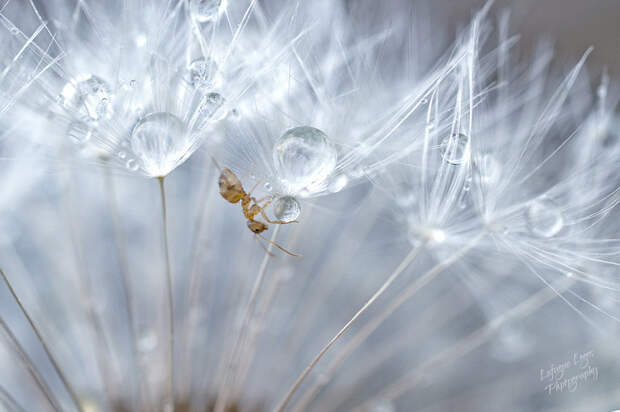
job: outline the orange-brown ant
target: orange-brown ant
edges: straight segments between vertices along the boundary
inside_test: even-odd
[[[244,216],[247,220],[247,226],[255,235],[272,244],[284,252],[292,256],[301,257],[301,255],[296,254],[287,250],[276,243],[264,237],[261,233],[269,229],[266,223],[256,220],[256,216],[260,214],[266,222],[279,225],[293,223],[298,223],[294,221],[287,222],[279,220],[270,220],[266,214],[264,209],[272,203],[273,199],[272,197],[263,198],[258,200],[250,195],[259,183],[258,181],[250,192],[246,193],[239,178],[228,168],[221,169],[214,159],[216,166],[220,169],[219,184],[219,190],[222,197],[229,202],[234,204],[240,202]],[[259,203],[263,203],[262,207]]]

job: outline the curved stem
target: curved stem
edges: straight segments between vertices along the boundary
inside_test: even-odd
[[[237,335],[230,358],[228,361],[228,367],[226,370],[230,372],[224,375],[224,386],[221,391],[223,395],[217,397],[216,404],[214,410],[216,412],[223,412],[226,408],[228,400],[228,395],[235,380],[237,371],[237,365],[235,365],[235,360],[242,347],[245,342],[246,337],[257,301],[259,292],[263,284],[265,276],[267,264],[269,260],[273,246],[280,228],[278,224],[274,230],[269,245],[266,250],[265,256],[259,270],[258,275],[255,281],[251,292],[249,301],[245,309],[242,326]]]
[[[169,329],[169,366],[168,387],[169,401],[174,412],[175,399],[174,398],[174,317],[173,294],[173,285],[172,281],[170,260],[169,253],[168,231],[167,226],[167,213],[164,181],[165,177],[162,176],[157,178],[159,182],[161,201],[163,236],[164,249],[167,297],[168,301]]]
[[[276,412],[282,412],[295,392],[309,373],[323,356],[331,347],[350,327],[387,289],[398,277],[415,259],[425,245],[425,242],[412,249],[399,265],[392,273],[384,283],[375,293],[358,311],[345,325],[321,350],[315,357],[301,374],[283,399],[274,410]]]
[[[52,365],[62,382],[76,407],[80,412],[84,412],[82,407],[76,394],[66,377],[60,368],[55,358],[52,354],[44,339],[20,300],[2,269],[0,269],[0,274],[10,293],[29,323],[32,329],[47,355]]]

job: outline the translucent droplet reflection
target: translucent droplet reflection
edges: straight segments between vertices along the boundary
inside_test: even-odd
[[[290,196],[285,196],[278,198],[274,205],[274,214],[277,219],[286,222],[290,222],[297,219],[299,215],[301,210],[300,206],[298,202],[294,197]]]
[[[201,22],[206,22],[214,20],[219,16],[220,10],[223,6],[223,0],[190,0],[189,4],[190,12],[192,16],[196,21]]]
[[[90,75],[80,78],[76,81],[71,81],[65,85],[59,97],[59,102],[67,109],[73,112],[77,117],[91,120],[108,119],[112,116],[113,110],[111,100],[112,96],[111,87],[102,79],[94,75]]]
[[[532,234],[539,237],[548,238],[555,236],[563,229],[564,223],[564,219],[559,207],[555,202],[547,198],[539,198],[530,203],[525,212],[525,216],[528,228]]]
[[[190,63],[188,67],[189,73],[189,81],[195,88],[206,89],[212,89],[221,85],[221,76],[218,70],[217,64],[211,58],[198,58]]]
[[[126,166],[128,170],[132,171],[136,171],[139,169],[139,165],[137,161],[134,159],[128,159],[126,163]]]
[[[193,152],[192,148],[195,142],[187,135],[184,125],[180,119],[172,114],[166,112],[150,113],[140,120],[134,127],[131,136],[130,145],[134,154],[146,173],[154,177],[165,176],[189,156]]]
[[[290,193],[298,193],[305,189],[306,193],[310,194],[324,187],[324,182],[333,172],[337,163],[337,151],[335,146],[323,132],[313,127],[304,126],[287,130],[276,143],[273,150],[273,160],[279,178]]]
[[[468,160],[469,156],[469,138],[465,134],[459,133],[444,139],[440,146],[441,150],[442,159],[446,162],[453,165],[458,165]]]

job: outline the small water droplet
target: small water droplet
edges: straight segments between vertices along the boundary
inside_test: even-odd
[[[469,139],[463,132],[444,139],[440,146],[441,150],[442,159],[446,162],[453,165],[458,165],[468,161],[469,157]]]
[[[564,223],[564,219],[560,209],[553,200],[543,197],[532,201],[525,211],[525,216],[528,228],[533,235],[544,238],[549,238],[555,236],[563,229]]]
[[[77,118],[88,118],[92,120],[109,119],[113,113],[113,108],[111,102],[112,95],[110,86],[102,79],[94,75],[88,75],[69,82],[64,86],[58,99],[59,103],[74,114]]]
[[[127,169],[131,171],[136,171],[139,169],[139,165],[137,161],[134,159],[131,158],[127,160],[126,165]]]
[[[67,135],[68,134],[74,144],[83,144],[90,140],[92,136],[92,129],[86,122],[77,121],[69,124]]]
[[[226,100],[223,96],[218,93],[209,93],[204,98],[199,109],[202,114],[206,116],[207,120],[211,122],[217,122],[221,120],[226,117],[227,113],[224,106]]]
[[[480,178],[481,184],[486,185],[492,185],[498,182],[501,176],[501,167],[499,163],[496,159],[492,154],[486,154],[477,159],[476,165],[477,169]]]
[[[324,182],[333,172],[337,163],[337,151],[335,146],[323,132],[315,128],[307,126],[303,126],[287,130],[274,145],[273,152],[273,161],[279,178],[286,187],[288,192],[295,193],[305,189],[310,193],[320,189]]]
[[[285,196],[278,198],[274,205],[274,214],[277,219],[286,222],[290,222],[296,219],[299,215],[301,210],[300,206],[298,202],[294,197],[290,196]]]
[[[189,81],[195,88],[206,89],[211,89],[219,87],[222,81],[220,72],[219,72],[217,64],[210,58],[202,58],[202,57],[192,61],[188,66],[189,76]]]
[[[15,36],[19,34],[20,32],[20,31],[16,26],[12,26],[9,31],[10,31],[11,34]]]
[[[197,21],[202,23],[214,20],[218,17],[223,7],[222,0],[189,0],[189,6],[190,12],[193,18]]]
[[[333,177],[328,186],[328,191],[332,193],[336,193],[341,191],[348,183],[348,178],[345,174],[340,174]]]
[[[271,183],[267,182],[264,185],[265,190],[270,191],[272,191],[272,187]]]
[[[121,159],[125,159],[127,155],[126,152],[122,151],[118,152],[118,157]]]

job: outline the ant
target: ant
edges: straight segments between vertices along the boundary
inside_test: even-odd
[[[239,178],[228,168],[220,168],[214,158],[215,165],[220,169],[219,184],[219,190],[222,197],[229,202],[234,204],[240,202],[244,216],[247,220],[247,226],[255,235],[272,244],[284,252],[295,257],[301,257],[301,255],[296,254],[287,250],[276,243],[264,237],[261,233],[269,229],[266,223],[256,220],[256,215],[260,214],[266,222],[273,224],[281,224],[297,223],[297,221],[286,222],[279,220],[270,220],[266,214],[264,209],[273,202],[273,197],[262,198],[258,200],[251,196],[254,189],[258,186],[259,182],[251,189],[249,193],[246,193]],[[258,204],[265,202],[262,206]]]

